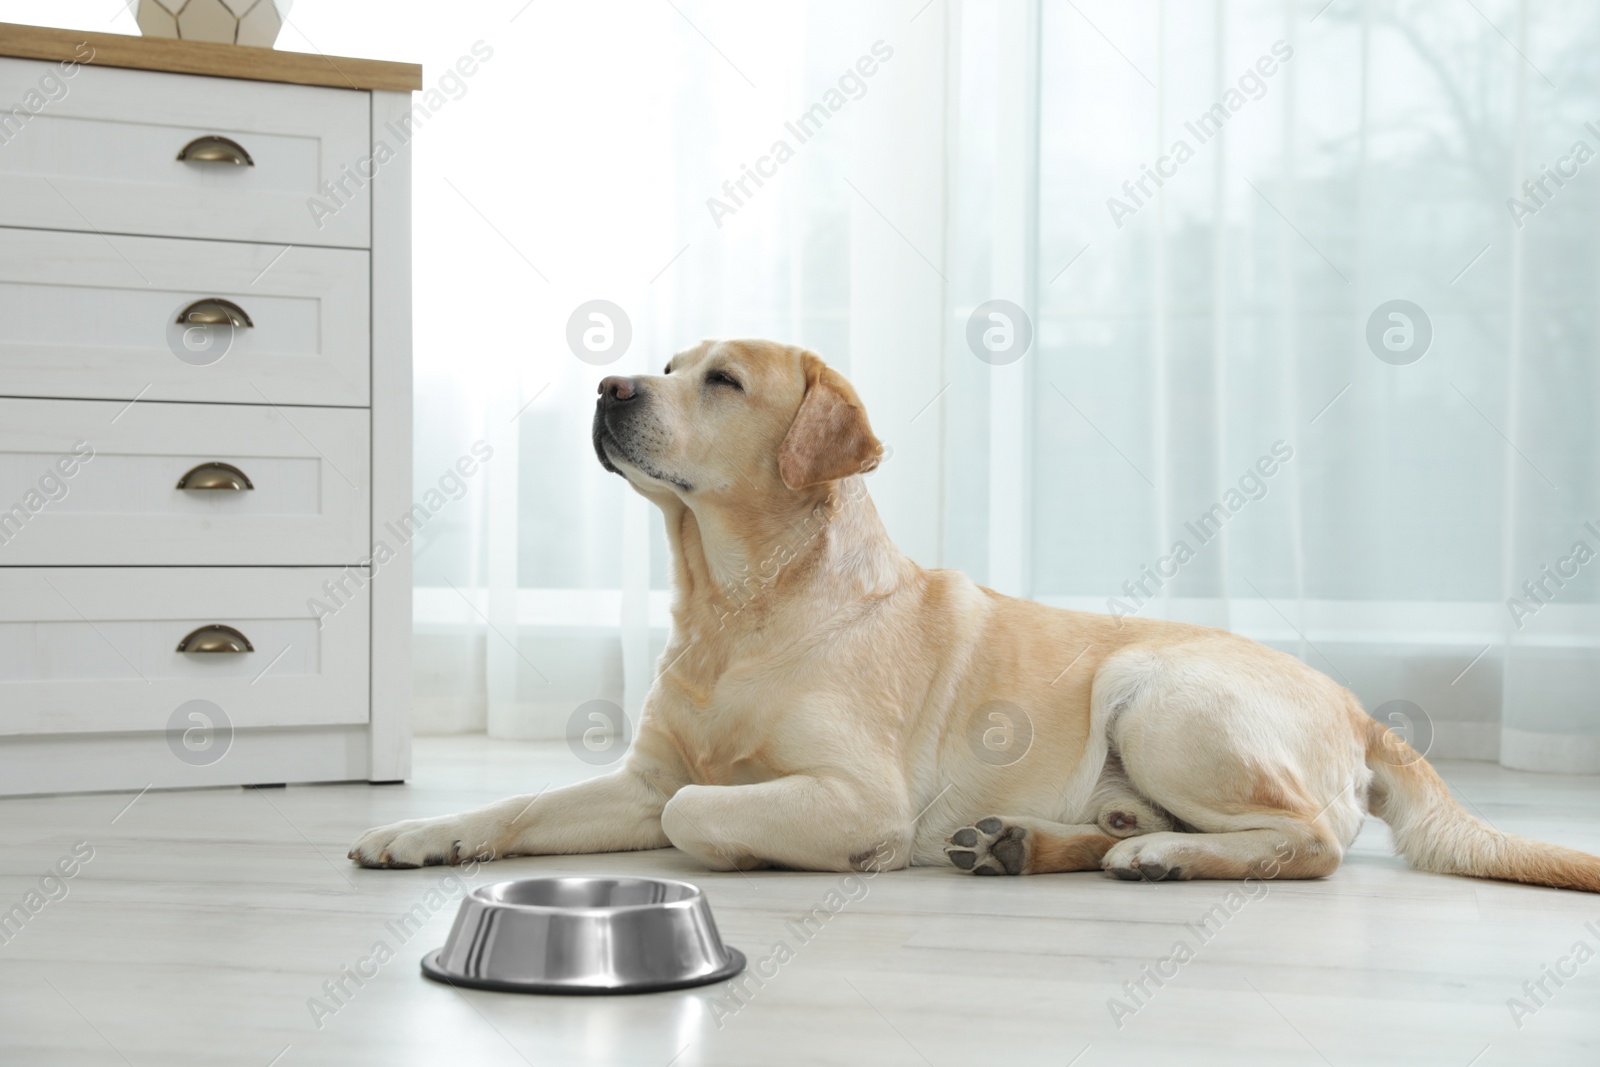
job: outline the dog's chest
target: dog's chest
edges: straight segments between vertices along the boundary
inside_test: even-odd
[[[792,773],[792,761],[785,758],[784,745],[773,714],[768,709],[734,695],[719,695],[701,706],[681,702],[663,717],[693,782],[708,785],[744,785],[769,781]]]

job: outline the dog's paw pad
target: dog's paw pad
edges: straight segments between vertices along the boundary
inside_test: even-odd
[[[991,854],[997,859],[1008,874],[1020,874],[1026,860],[1026,847],[1024,842],[1027,832],[1024,828],[1014,827],[1001,835],[990,846]]]
[[[1117,877],[1124,880],[1154,882],[1183,880],[1182,867],[1168,868],[1158,863],[1145,862],[1133,867],[1121,867],[1107,868]]]
[[[987,817],[970,826],[959,828],[949,839],[945,851],[951,863],[958,868],[979,875],[1016,875],[1023,872],[1027,860],[1026,829],[1020,826],[1007,827],[1004,821],[997,817]]]

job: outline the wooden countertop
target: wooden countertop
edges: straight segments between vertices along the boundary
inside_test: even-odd
[[[84,61],[83,44],[93,49],[92,65],[363,90],[417,91],[422,88],[422,67],[418,64],[336,57],[197,41],[70,30],[0,23],[0,56],[51,61]]]

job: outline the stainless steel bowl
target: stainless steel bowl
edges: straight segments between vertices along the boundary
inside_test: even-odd
[[[705,984],[732,977],[745,967],[744,955],[723,944],[707,902],[697,887],[682,881],[635,878],[558,877],[506,881],[476,888],[464,898],[446,944],[421,960],[424,976],[454,985],[502,991],[562,994],[607,994],[651,992]]]

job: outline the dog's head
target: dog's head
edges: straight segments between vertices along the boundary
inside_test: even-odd
[[[593,444],[602,466],[623,476],[645,495],[658,499],[669,494],[689,503],[731,495],[748,504],[778,501],[876,467],[883,452],[852,385],[810,351],[766,341],[708,341],[672,357],[662,375],[614,376],[602,380],[593,425]]]

